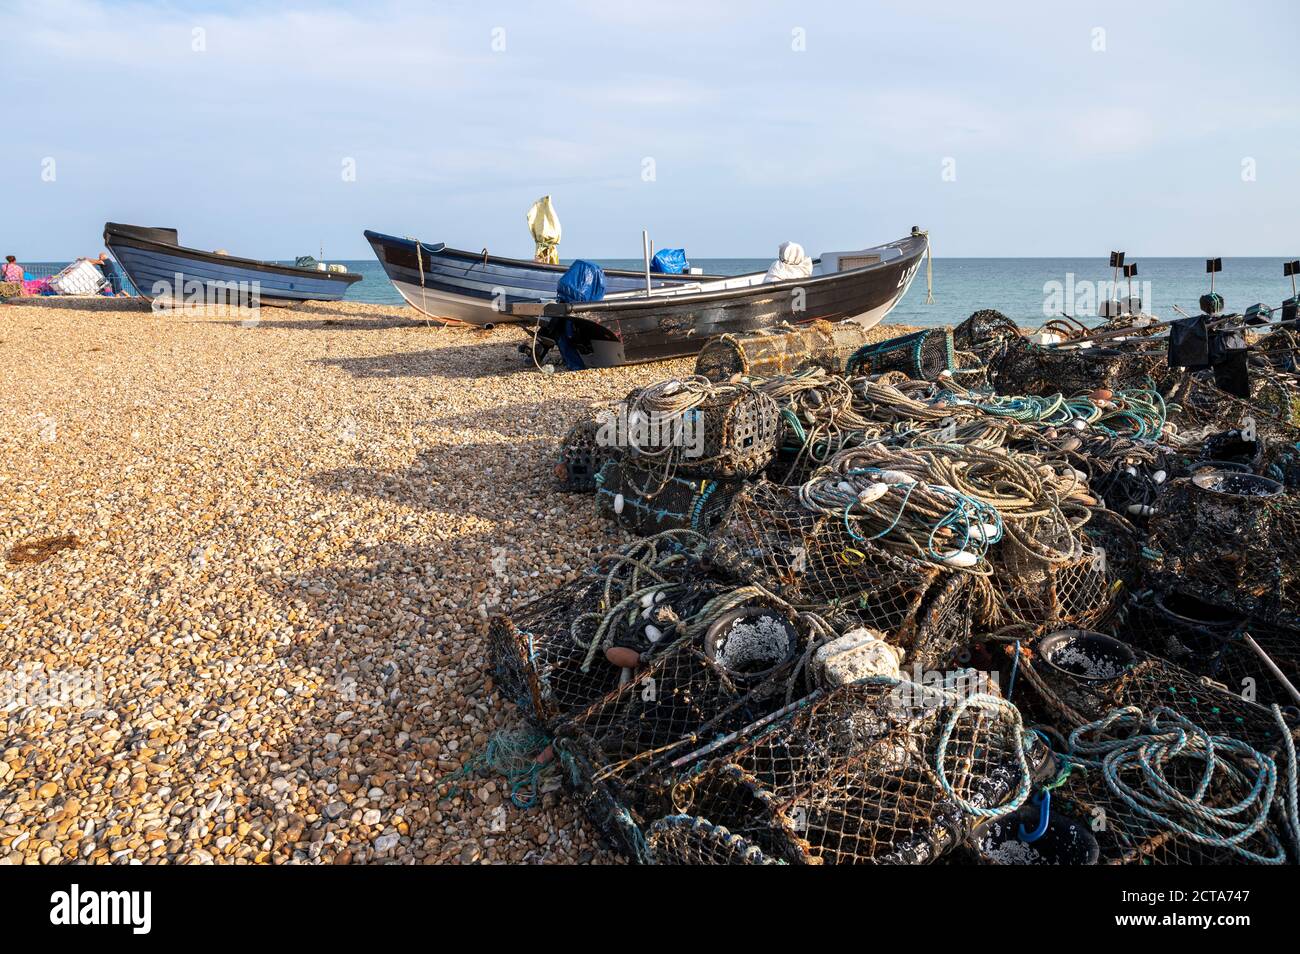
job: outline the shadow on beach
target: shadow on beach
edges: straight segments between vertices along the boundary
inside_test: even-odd
[[[438,349],[369,356],[319,359],[316,363],[328,367],[336,367],[359,379],[388,378],[421,378],[472,379],[525,372],[538,373],[526,356],[519,353],[516,341],[489,341],[484,338],[462,342],[447,338]],[[466,361],[465,349],[473,349],[471,360]],[[482,332],[485,337],[493,332]]]
[[[151,311],[150,303],[142,298],[132,297],[76,296],[51,296],[31,295],[4,299],[4,303],[32,307],[38,307],[59,310],[69,310],[146,313]]]

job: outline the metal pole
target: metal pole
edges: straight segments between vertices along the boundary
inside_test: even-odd
[[[643,229],[643,249],[645,273],[646,293],[648,297],[652,294],[650,263],[651,257],[651,245],[647,230]]]
[[[1242,636],[1247,645],[1255,652],[1270,671],[1283,685],[1295,701],[1300,705],[1300,692],[1281,671],[1276,664],[1258,644],[1248,632],[1243,632]]]

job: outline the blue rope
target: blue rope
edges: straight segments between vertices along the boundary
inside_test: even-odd
[[[997,818],[1015,811],[1023,805],[1030,793],[1031,775],[1025,754],[1025,740],[1019,710],[1000,697],[980,693],[964,698],[956,703],[940,735],[935,756],[935,770],[942,790],[964,813],[985,818]],[[970,707],[1007,716],[1011,720],[1012,738],[1020,772],[1020,779],[1016,790],[1010,800],[999,806],[988,808],[970,802],[955,791],[943,767],[944,757],[953,732],[964,711]]]
[[[1287,861],[1286,851],[1268,826],[1278,780],[1275,761],[1242,741],[1228,736],[1213,736],[1170,708],[1159,707],[1147,718],[1136,706],[1113,710],[1103,718],[1072,731],[1066,757],[1085,766],[1100,768],[1110,793],[1138,815],[1166,830],[1208,847],[1224,849],[1258,864],[1281,864]],[[1167,780],[1163,771],[1168,762],[1180,756],[1202,762],[1200,777],[1192,793],[1186,794]],[[1246,790],[1236,803],[1219,807],[1205,801],[1217,775]],[[1243,845],[1258,835],[1270,854],[1264,855]],[[1116,729],[1129,730],[1126,738],[1086,738]],[[1135,774],[1140,781],[1136,786],[1129,781]]]

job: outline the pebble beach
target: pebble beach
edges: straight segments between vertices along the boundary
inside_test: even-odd
[[[590,497],[555,492],[551,465],[557,446],[582,407],[621,398],[633,387],[692,372],[693,360],[544,376],[516,348],[527,336],[515,327],[480,331],[432,326],[407,307],[346,303],[263,309],[255,322],[216,313],[154,314],[137,299],[47,299],[0,306],[0,864],[105,863],[593,863],[615,861],[549,774],[535,808],[516,809],[503,778],[471,769],[495,733],[521,726],[520,713],[495,690],[487,656],[486,619],[576,576],[626,535],[597,517]]]

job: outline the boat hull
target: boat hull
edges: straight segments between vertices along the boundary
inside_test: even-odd
[[[883,319],[905,295],[929,247],[924,234],[918,234],[880,248],[898,248],[900,255],[867,267],[803,279],[758,285],[752,288],[707,294],[682,295],[680,299],[658,298],[584,304],[549,304],[542,310],[551,331],[558,334],[559,322],[569,320],[581,359],[590,367],[608,367],[696,355],[709,339],[726,334],[746,334],[786,323],[799,324],[820,320],[834,322],[854,320],[869,328]]]
[[[522,321],[507,312],[512,305],[554,299],[558,282],[568,268],[453,249],[442,244],[418,242],[367,230],[364,234],[390,281],[407,303],[426,316],[439,320],[451,319],[481,326]],[[620,270],[604,270],[607,294],[645,289],[645,273]],[[660,288],[708,280],[714,276],[653,274],[651,287]]]
[[[174,244],[175,231],[141,228],[110,223],[105,228],[105,245],[141,295],[149,301],[180,303],[195,300],[233,302],[236,295],[241,303],[260,302],[288,304],[307,301],[336,301],[342,299],[347,289],[363,276],[351,273],[322,272],[191,249]]]

